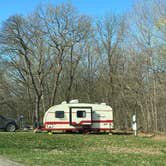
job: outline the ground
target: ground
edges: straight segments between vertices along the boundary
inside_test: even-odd
[[[55,134],[49,135],[46,133],[20,132],[13,133],[1,132],[0,135],[0,155],[11,160],[24,164],[26,166],[36,165],[45,166],[78,166],[76,165],[85,166],[93,166],[91,165],[100,166],[110,165],[113,166],[131,166],[135,165],[144,166],[154,166],[158,165],[162,166],[166,166],[166,136],[142,135],[138,137],[134,137],[133,135],[121,135],[95,134],[86,135],[80,134]],[[16,166],[13,163],[12,166]]]
[[[22,164],[6,159],[8,158],[0,157],[0,166],[24,166]]]

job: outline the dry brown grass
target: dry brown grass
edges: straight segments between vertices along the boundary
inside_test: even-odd
[[[138,137],[152,138],[154,140],[162,141],[166,141],[166,134],[165,133],[158,135],[160,134],[157,135],[153,133],[138,133]]]
[[[156,135],[153,133],[144,133],[140,132],[139,134],[138,132],[138,137],[143,137],[147,138],[154,137]]]
[[[104,148],[105,151],[109,153],[129,153],[140,154],[145,153],[143,154],[154,155],[158,155],[162,153],[161,150],[162,149],[156,148],[136,148],[120,147],[116,147],[108,146]],[[100,149],[96,147],[96,148],[94,147],[90,147],[92,148],[88,148],[88,151],[97,151],[102,150]]]
[[[157,155],[161,154],[161,153],[160,149],[152,148],[134,148],[120,147],[108,147],[107,150],[108,152],[115,153],[132,153],[137,154],[141,153],[153,155]]]
[[[166,141],[166,135],[157,135],[152,138],[155,140],[162,141]]]

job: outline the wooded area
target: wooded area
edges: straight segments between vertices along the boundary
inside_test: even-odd
[[[128,129],[131,127],[131,117],[136,112],[138,116],[138,120],[139,128],[147,132],[166,132],[166,2],[163,0],[153,0],[143,1],[138,1],[129,12],[122,15],[111,13],[99,18],[92,18],[89,16],[80,14],[77,10],[71,3],[67,3],[56,6],[50,5],[38,7],[35,11],[28,16],[14,15],[7,19],[1,27],[0,32],[0,114],[18,117],[23,114],[27,122],[31,123],[35,120],[42,121],[43,114],[51,106],[65,100],[78,99],[82,102],[98,103],[105,102],[113,107],[114,113],[114,120],[115,128]]]

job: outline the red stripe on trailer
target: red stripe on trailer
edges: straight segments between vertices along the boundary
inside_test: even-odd
[[[70,123],[74,125],[87,123],[92,123],[92,121],[90,120],[83,120],[78,123],[76,122],[72,122]]]
[[[112,120],[94,120],[91,122],[96,123],[112,123],[114,121]]]
[[[52,122],[45,122],[45,126],[47,124],[70,124],[70,122],[57,121],[55,122],[56,121]]]
[[[41,128],[41,130],[49,130],[47,131],[52,130],[69,130],[76,131],[74,130],[78,131],[76,130],[82,130],[82,128]]]
[[[69,132],[69,130],[73,131],[84,130],[84,128],[41,128],[41,130],[49,130],[47,131],[54,130],[68,130]],[[104,131],[108,130],[106,131],[113,130],[113,128],[89,128],[93,131],[100,130],[106,130]]]
[[[91,120],[93,121],[88,120],[86,121],[82,121],[78,124],[89,123],[92,123],[90,122],[95,123],[111,123],[114,121],[112,120]],[[55,121],[53,122],[45,122],[45,126],[47,124],[70,124],[70,122],[62,121]],[[72,122],[72,124],[77,124],[76,122]]]

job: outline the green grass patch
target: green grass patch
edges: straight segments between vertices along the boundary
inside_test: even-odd
[[[57,134],[49,135],[46,133],[40,133],[36,134],[29,132],[25,133],[21,132],[12,133],[2,132],[0,134],[0,155],[4,156],[8,158],[26,164],[24,165],[32,166],[30,165],[53,166],[57,165],[60,166],[93,166],[108,166],[112,165],[119,166],[138,166],[154,166],[158,165],[162,166],[166,166],[166,141],[160,141],[154,140],[150,138],[141,138],[132,136],[112,135],[114,136],[106,135],[97,135],[93,134],[89,135],[73,134]]]

